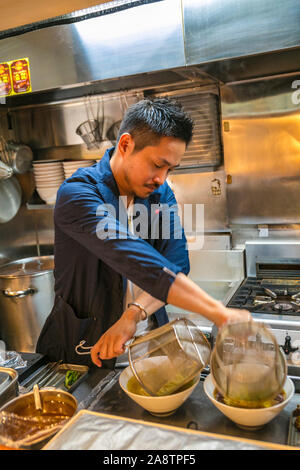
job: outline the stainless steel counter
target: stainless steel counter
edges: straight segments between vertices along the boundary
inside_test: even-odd
[[[162,418],[153,416],[130,399],[123,391],[120,387],[118,381],[120,371],[112,374],[113,378],[104,388],[100,387],[100,393],[94,395],[93,399],[84,401],[88,405],[84,408],[89,410],[116,416],[169,425],[181,428],[185,428],[190,427],[205,432],[220,434],[228,436],[286,445],[287,441],[290,417],[292,412],[300,401],[300,394],[296,393],[291,401],[283,411],[273,420],[260,430],[252,431],[246,431],[239,428],[219,411],[214,406],[206,396],[203,387],[203,382],[200,382],[186,402],[171,416]]]

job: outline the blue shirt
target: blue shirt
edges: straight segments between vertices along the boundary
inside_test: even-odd
[[[174,208],[177,204],[172,191],[166,181],[146,199],[135,198],[135,204],[140,204],[147,210],[149,226],[148,236],[144,238],[134,236],[127,227],[126,208],[123,215],[119,199],[120,194],[110,166],[110,161],[114,148],[107,150],[100,162],[90,167],[82,168],[78,170],[62,184],[58,192],[54,214],[55,228],[55,245],[54,249],[55,263],[55,293],[70,305],[78,318],[97,317],[101,319],[98,333],[99,337],[119,318],[123,310],[123,301],[127,278],[154,297],[166,303],[169,289],[178,272],[189,273],[189,260],[184,232],[180,224],[179,217]],[[162,236],[164,215],[170,215],[170,235],[167,240]],[[164,307],[155,314],[160,325],[167,322],[167,318]],[[108,232],[101,236],[99,228],[109,228]],[[116,229],[117,236],[111,236],[112,229]],[[114,208],[114,214],[107,207]],[[156,210],[151,210],[153,204]]]

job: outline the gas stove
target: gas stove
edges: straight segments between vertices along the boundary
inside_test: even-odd
[[[246,244],[245,248],[246,277],[227,304],[231,308],[242,308],[250,311],[254,320],[265,323],[269,326],[286,355],[287,361],[291,371],[293,366],[300,367],[300,242],[294,242],[271,241],[259,242],[253,241]],[[300,374],[300,369],[296,375]]]
[[[257,316],[262,315],[272,315],[276,315],[283,320],[285,316],[298,318],[300,321],[300,280],[280,279],[259,279],[248,277],[238,289],[230,301],[227,307],[238,308],[245,308],[253,313],[257,313]]]

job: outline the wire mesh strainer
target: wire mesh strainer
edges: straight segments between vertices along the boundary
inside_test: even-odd
[[[285,359],[279,347],[276,339],[268,327],[261,323],[250,321],[252,322],[227,324],[219,330],[211,357],[211,369],[212,377],[219,392],[227,399],[226,403],[236,406],[255,408],[263,406],[264,401],[270,400],[281,392],[286,378],[287,368]]]
[[[180,389],[195,377],[208,364],[211,350],[208,341],[199,328],[189,320],[182,318],[177,319],[138,338],[130,345],[128,350],[130,366],[136,378],[142,387],[152,396],[159,396],[168,395]],[[157,358],[160,357],[159,366],[157,366]]]

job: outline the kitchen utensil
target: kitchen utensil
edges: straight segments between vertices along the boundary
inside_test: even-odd
[[[13,174],[13,169],[1,161],[0,162],[0,180],[6,179],[10,178]]]
[[[26,389],[27,391],[31,391],[32,390],[34,385],[37,384],[40,388],[41,381],[46,378],[47,378],[48,381],[48,377],[52,375],[52,371],[58,367],[62,362],[62,360],[58,362],[44,364],[41,368],[36,371],[22,382],[22,387]]]
[[[285,399],[281,402],[275,405],[269,407],[255,408],[242,408],[234,406],[230,406],[216,399],[215,390],[215,384],[211,373],[209,374],[204,381],[204,390],[207,396],[210,400],[221,412],[238,426],[243,429],[251,431],[259,429],[276,417],[288,404],[294,395],[294,385],[291,379],[288,376],[282,388],[285,394]]]
[[[119,120],[113,123],[109,128],[107,132],[107,137],[115,146],[115,144],[117,140],[122,120],[128,108],[128,104],[127,99],[125,94],[120,94],[120,106],[122,119]]]
[[[14,172],[14,173],[21,174],[25,173],[30,170],[32,163],[33,158],[33,154],[31,148],[26,145],[20,144],[13,142],[7,142],[7,150],[9,157],[10,164]]]
[[[14,398],[18,395],[18,372],[11,368],[5,367],[0,367],[0,407],[2,406],[10,400]]]
[[[54,262],[54,256],[42,256],[17,260],[6,264],[0,267],[0,325],[1,337],[5,342],[8,350],[27,352],[35,352],[35,348],[41,329],[53,307],[54,301],[54,278],[53,274]]]
[[[14,399],[5,404],[0,410],[0,416],[1,442],[4,439],[15,446],[20,447],[39,446],[48,438],[53,435],[75,414],[77,407],[77,400],[69,393],[62,390],[52,389],[39,390],[42,406],[42,410],[36,409],[34,392],[29,392]]]
[[[289,430],[288,435],[287,444],[291,446],[293,446],[300,447],[300,438],[299,425],[300,417],[299,419],[300,413],[300,406],[298,403],[297,406],[293,411],[290,418]]]
[[[98,146],[98,143],[100,139],[99,132],[99,122],[96,120],[87,120],[79,125],[76,130],[76,134],[80,136],[86,145],[89,150],[93,148]]]
[[[93,105],[89,96],[87,96],[85,100],[85,104],[87,115],[87,120],[80,124],[76,129],[76,134],[80,136],[86,145],[89,150],[94,148],[98,148],[101,140],[101,136],[100,123],[98,117],[99,112],[98,107],[99,101],[97,101],[97,111],[95,116],[93,109]]]
[[[38,411],[42,411],[41,396],[40,398],[39,388],[37,384],[35,384],[33,388],[34,397],[35,409]]]
[[[274,397],[281,391],[286,379],[287,369],[286,362],[275,338],[269,328],[261,323],[251,321],[249,322],[227,324],[219,330],[211,357],[211,369],[212,377],[219,392],[233,405],[254,408],[260,407],[261,403]]]
[[[3,136],[0,137],[0,142],[1,158],[4,163],[10,167],[11,167],[11,163],[9,153],[7,147],[7,143]]]
[[[107,138],[113,143],[115,143],[117,139],[120,128],[122,122],[121,120],[113,123],[110,127],[107,132]]]
[[[179,318],[161,327],[156,329],[145,335],[137,338],[128,346],[129,362],[134,375],[146,392],[153,396],[170,395],[190,381],[207,365],[209,360],[211,351],[210,346],[206,338],[202,333],[199,327],[186,318]],[[160,357],[159,365],[148,359]]]
[[[17,213],[20,207],[21,203],[21,188],[19,183],[15,176],[11,176],[10,178],[0,181],[0,223],[5,223],[11,220]]]

